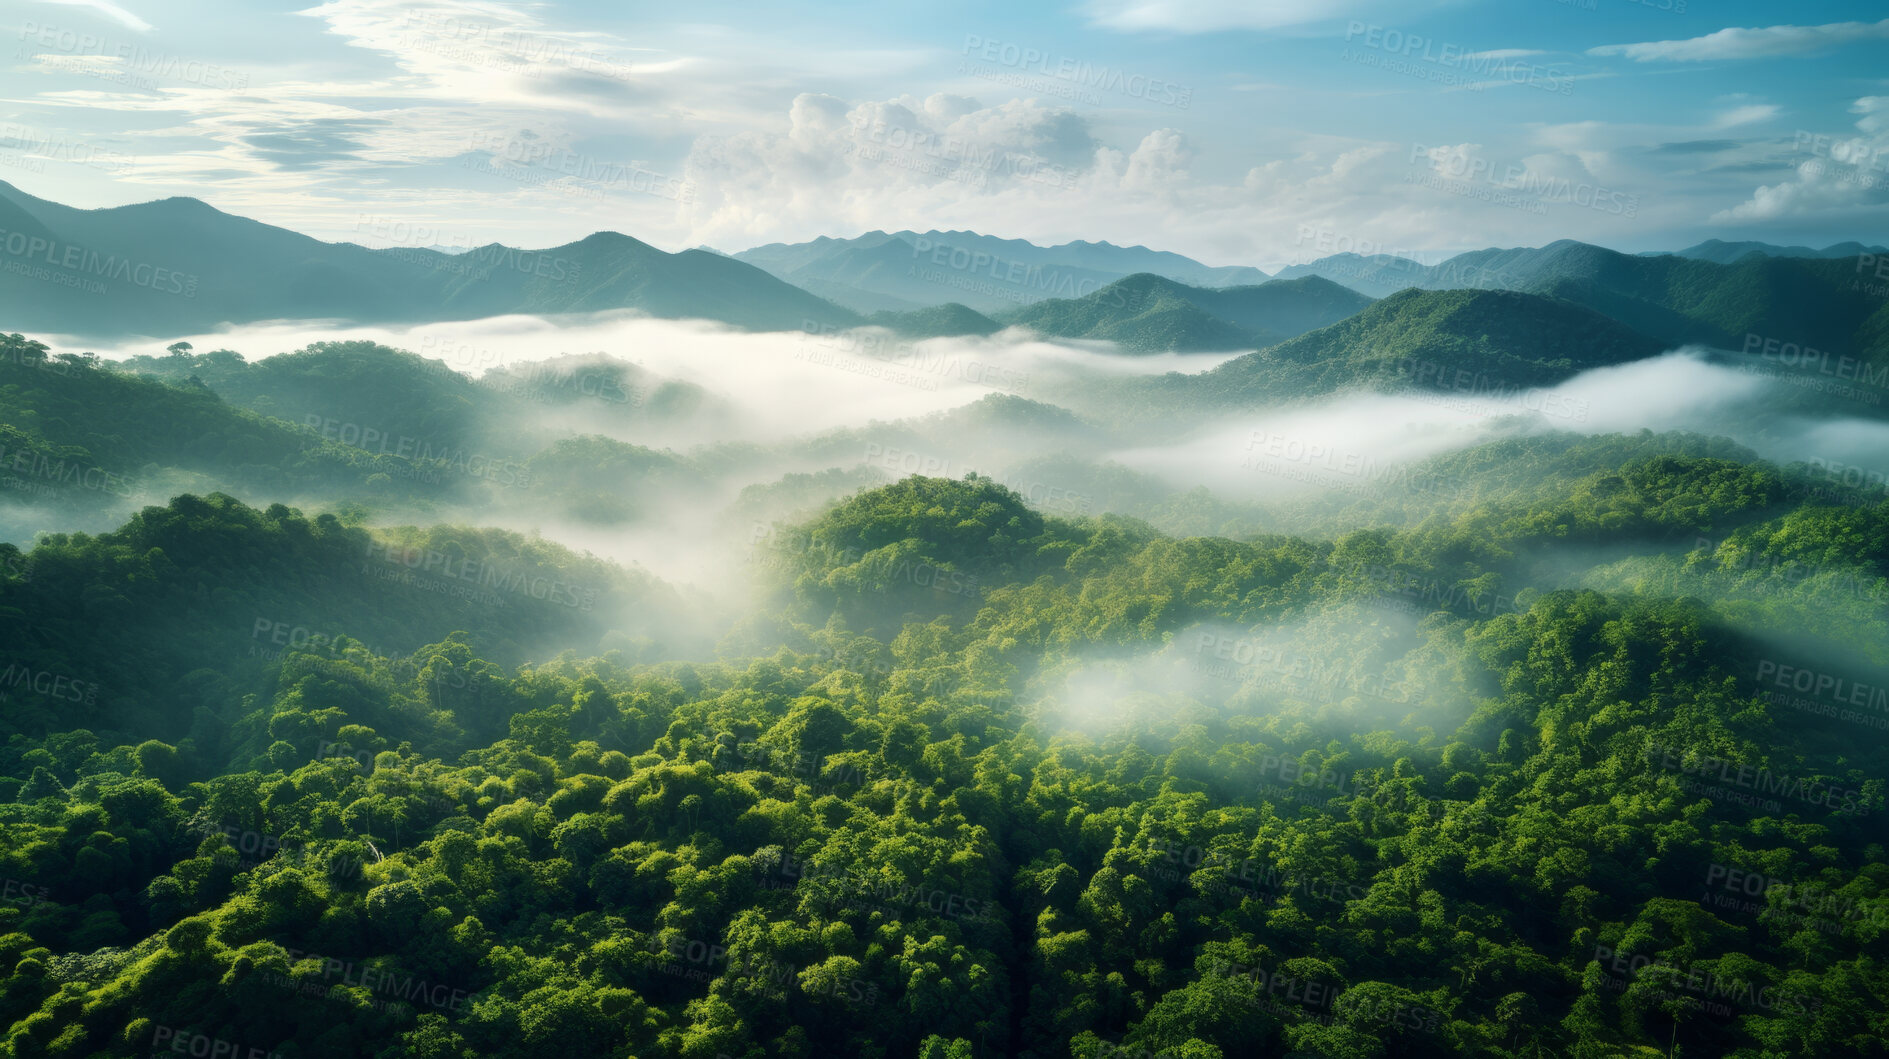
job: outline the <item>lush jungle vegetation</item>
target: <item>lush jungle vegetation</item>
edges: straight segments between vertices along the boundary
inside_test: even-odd
[[[5,745],[0,754],[2,1024],[7,1055],[103,1056],[221,1047],[297,1056],[955,1056],[1881,1055],[1889,1038],[1882,655],[1889,503],[1802,495],[1788,469],[1619,437],[1504,454],[1484,496],[1409,525],[1324,536],[1173,537],[1126,517],[1046,514],[988,478],[906,477],[772,533],[755,565],[768,591],[707,653],[659,620],[631,634],[623,616],[667,607],[662,590],[490,532],[441,528],[407,539],[280,506],[261,512],[223,495],[180,496],[109,533],[53,535],[5,555]],[[403,547],[440,554],[425,577],[455,581],[454,563],[514,561],[541,579],[621,596],[608,609],[488,584],[503,607],[373,575],[372,565]],[[1821,627],[1820,655],[1766,631]]]

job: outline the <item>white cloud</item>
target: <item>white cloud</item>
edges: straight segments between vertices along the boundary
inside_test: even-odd
[[[1712,126],[1716,129],[1724,129],[1768,120],[1776,116],[1781,110],[1779,106],[1771,104],[1750,104],[1733,108],[1720,113],[1713,121]]]
[[[1159,129],[1149,133],[1127,159],[1121,173],[1120,184],[1124,189],[1159,194],[1174,191],[1186,183],[1189,177],[1186,167],[1193,155],[1183,134],[1173,129]]]
[[[91,9],[116,21],[127,28],[139,32],[148,32],[154,27],[128,10],[107,0],[37,0],[42,3],[49,3],[62,6],[73,6]]]
[[[1121,31],[1166,31],[1184,33],[1202,33],[1236,29],[1266,30],[1389,12],[1407,18],[1449,4],[1450,0],[1407,0],[1399,5],[1386,0],[1374,3],[1351,4],[1344,15],[1334,12],[1329,0],[1088,0],[1085,11],[1093,23]]]
[[[1598,56],[1621,56],[1640,62],[1665,61],[1700,61],[1770,57],[1803,54],[1859,40],[1889,39],[1889,18],[1875,23],[1849,22],[1810,26],[1783,25],[1759,28],[1727,28],[1704,36],[1686,39],[1601,46],[1589,49],[1587,54]]]
[[[699,137],[689,157],[686,174],[703,192],[688,210],[697,240],[720,246],[829,233],[847,223],[901,227],[912,217],[971,217],[995,202],[1018,204],[1075,196],[1096,164],[1097,146],[1086,119],[1075,111],[1016,100],[989,107],[972,98],[940,93],[921,99],[910,95],[855,104],[827,95],[804,93],[793,99],[784,133],[755,130]],[[1136,156],[1143,179],[1179,157],[1153,145]]]
[[[1797,160],[1792,176],[1778,183],[1758,186],[1745,201],[1712,215],[1713,223],[1760,222],[1889,205],[1889,96],[1868,96],[1854,101],[1850,108],[1861,136],[1814,136],[1802,131],[1793,139]]]

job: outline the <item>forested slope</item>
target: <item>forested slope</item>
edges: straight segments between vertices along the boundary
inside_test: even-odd
[[[1468,512],[1449,524],[1351,533],[1334,540],[1169,538],[1129,519],[1048,517],[991,481],[913,478],[865,493],[771,539],[772,602],[727,636],[718,662],[631,664],[621,655],[498,665],[487,657],[504,629],[448,637],[397,659],[290,647],[185,750],[155,716],[109,739],[80,726],[8,742],[5,871],[23,897],[0,907],[0,959],[15,970],[0,995],[11,1055],[129,1055],[188,1034],[294,1055],[1102,1055],[1116,1049],[1198,1057],[1307,1051],[1322,1055],[1876,1054],[1889,1031],[1881,728],[1792,706],[1773,686],[1783,651],[1697,597],[1534,588],[1532,561],[1587,535],[1669,544],[1731,527],[1763,563],[1841,565],[1881,603],[1889,508],[1804,504],[1764,465],[1667,454],[1577,473],[1578,491],[1556,506]],[[127,551],[52,540],[13,562],[3,605],[34,629],[66,593],[110,598],[148,574]],[[200,519],[205,534],[336,532],[294,517],[183,497],[165,517]],[[242,652],[234,642],[196,640],[185,612],[154,643],[206,667]],[[125,648],[77,626],[56,637],[74,659]]]

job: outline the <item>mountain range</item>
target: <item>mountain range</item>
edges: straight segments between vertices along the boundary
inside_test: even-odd
[[[1790,347],[1816,351],[1825,364],[1889,364],[1889,298],[1883,298],[1882,254],[1859,243],[1812,248],[1709,241],[1673,254],[1631,255],[1566,239],[1542,247],[1474,250],[1432,266],[1389,255],[1339,254],[1267,275],[1256,268],[1210,267],[1177,254],[1084,241],[1047,247],[964,232],[873,232],[854,239],[762,246],[731,256],[700,248],[671,253],[609,231],[542,251],[490,245],[455,255],[421,247],[377,249],[322,241],[181,197],[90,211],[59,205],[0,182],[0,313],[9,329],[90,336],[166,336],[270,319],[318,319],[387,324],[628,309],[664,318],[700,318],[755,331],[878,325],[911,337],[990,334],[1006,327],[1024,327],[1046,337],[1111,341],[1128,352],[1260,350],[1326,328],[1401,290],[1509,290],[1585,308],[1666,346],[1690,344],[1745,351]],[[1543,303],[1520,301],[1504,312],[1535,312]],[[852,308],[822,295],[845,295]]]
[[[996,320],[1060,338],[1109,340],[1130,351],[1224,351],[1265,347],[1342,320],[1364,309],[1372,299],[1318,276],[1272,280],[1259,284],[1213,289],[1190,286],[1148,272],[1119,280],[1083,298],[1047,300],[997,315]]]
[[[1751,241],[1728,242],[1716,239],[1709,239],[1694,246],[1675,252],[1676,256],[1712,261],[1723,264],[1733,263],[1753,253],[1768,257],[1832,258],[1853,258],[1861,254],[1889,254],[1889,249],[1882,246],[1870,246],[1854,241],[1833,244],[1820,250],[1805,246],[1783,246]]]
[[[543,250],[522,250],[495,243],[455,255],[417,247],[370,249],[349,243],[330,243],[218,210],[198,200],[180,197],[118,207],[82,210],[42,200],[0,181],[0,250],[0,310],[14,329],[101,336],[130,334],[157,337],[210,330],[218,325],[276,319],[334,319],[370,323],[407,323],[478,318],[511,313],[561,313],[633,308],[664,318],[706,318],[756,330],[796,329],[809,320],[824,326],[852,326],[860,317],[735,259],[701,250],[668,253],[620,233],[600,232],[575,242]]]
[[[1209,288],[1258,284],[1269,278],[1262,270],[1244,266],[1212,267],[1175,253],[1098,242],[1076,241],[1048,247],[966,231],[872,231],[853,239],[821,238],[799,244],[767,244],[732,255],[786,281],[861,312],[906,309],[952,301],[989,313],[1054,298],[1077,299],[1133,274],[1148,273],[1191,286]]]

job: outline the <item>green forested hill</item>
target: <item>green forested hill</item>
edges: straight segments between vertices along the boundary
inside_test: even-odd
[[[199,380],[181,379],[174,386],[116,371],[94,358],[50,353],[44,344],[13,334],[0,336],[0,432],[10,473],[5,483],[11,502],[70,513],[109,509],[140,496],[208,482],[255,488],[317,491],[367,497],[387,493],[396,466],[358,444],[341,444],[338,429],[325,438],[321,432],[231,405]]]
[[[103,733],[196,734],[217,708],[231,708],[257,675],[280,663],[286,647],[347,637],[381,651],[403,653],[459,629],[472,633],[491,656],[514,663],[554,645],[600,650],[606,632],[653,629],[675,651],[693,649],[675,618],[674,595],[648,578],[539,540],[497,530],[450,527],[375,532],[342,524],[332,513],[309,519],[279,504],[260,512],[220,494],[179,497],[164,507],[147,507],[113,534],[50,534],[26,555],[4,544],[11,574],[0,616],[11,662],[22,672],[60,674],[88,689],[76,700],[9,687],[4,726],[9,734],[31,736],[76,724]]]
[[[1541,247],[1475,250],[1428,267],[1400,258],[1341,255],[1286,270],[1282,275],[1323,275],[1371,294],[1388,295],[1397,289],[1504,289],[1550,296],[1578,303],[1670,345],[1699,344],[1744,351],[1751,339],[1789,343],[1882,366],[1889,357],[1889,304],[1880,296],[1882,257],[1855,243],[1829,248],[1841,255],[1741,253],[1729,261],[1718,254],[1630,255],[1565,238]]]
[[[1267,346],[1352,316],[1370,304],[1372,300],[1320,277],[1270,281],[1255,285],[1213,289],[1192,287],[1156,274],[1134,274],[1080,298],[1047,300],[997,315],[1006,324],[1021,324],[1049,336],[1111,340],[1130,352],[1217,351]]]
[[[908,477],[774,535],[760,563],[774,595],[727,637],[718,662],[507,655],[507,611],[381,613],[337,593],[362,531],[187,497],[108,538],[52,540],[12,559],[0,599],[36,672],[115,657],[109,718],[49,701],[0,753],[9,902],[0,905],[0,959],[14,970],[0,996],[9,1055],[133,1055],[158,1033],[298,1056],[779,1055],[1357,1055],[1879,1054],[1889,990],[1878,952],[1889,916],[1882,744],[1869,697],[1826,690],[1803,705],[1776,690],[1777,662],[1804,663],[1707,598],[1635,589],[1555,590],[1545,564],[1591,540],[1657,556],[1709,536],[1725,569],[1847,568],[1881,621],[1889,505],[1803,503],[1776,469],[1699,453],[1608,457],[1594,447],[1569,457],[1567,496],[1464,509],[1433,525],[1346,533],[1334,540],[1171,538],[1119,516],[1069,519],[1037,513],[991,481]],[[468,628],[391,659],[316,642],[244,671],[248,621],[162,599],[185,581],[172,567],[255,610],[253,568],[323,611],[322,629]],[[189,736],[172,736],[182,715],[122,704],[193,672],[175,701],[196,708]]]
[[[1339,322],[1233,359],[1200,374],[1172,374],[1096,382],[1070,399],[1091,413],[1116,418],[1161,420],[1229,406],[1254,407],[1325,396],[1348,390],[1444,392],[1479,401],[1508,401],[1534,387],[1551,386],[1592,368],[1624,364],[1660,354],[1662,343],[1581,305],[1554,298],[1501,290],[1427,291],[1406,288]]]
[[[1605,317],[1570,303],[1505,291],[1406,291],[1388,297],[1348,320],[1226,364],[1203,376],[1201,386],[1251,395],[1331,392],[1352,386],[1446,388],[1460,375],[1504,380],[1512,388],[1556,383],[1591,368],[1624,363],[1658,354],[1660,345]]]

